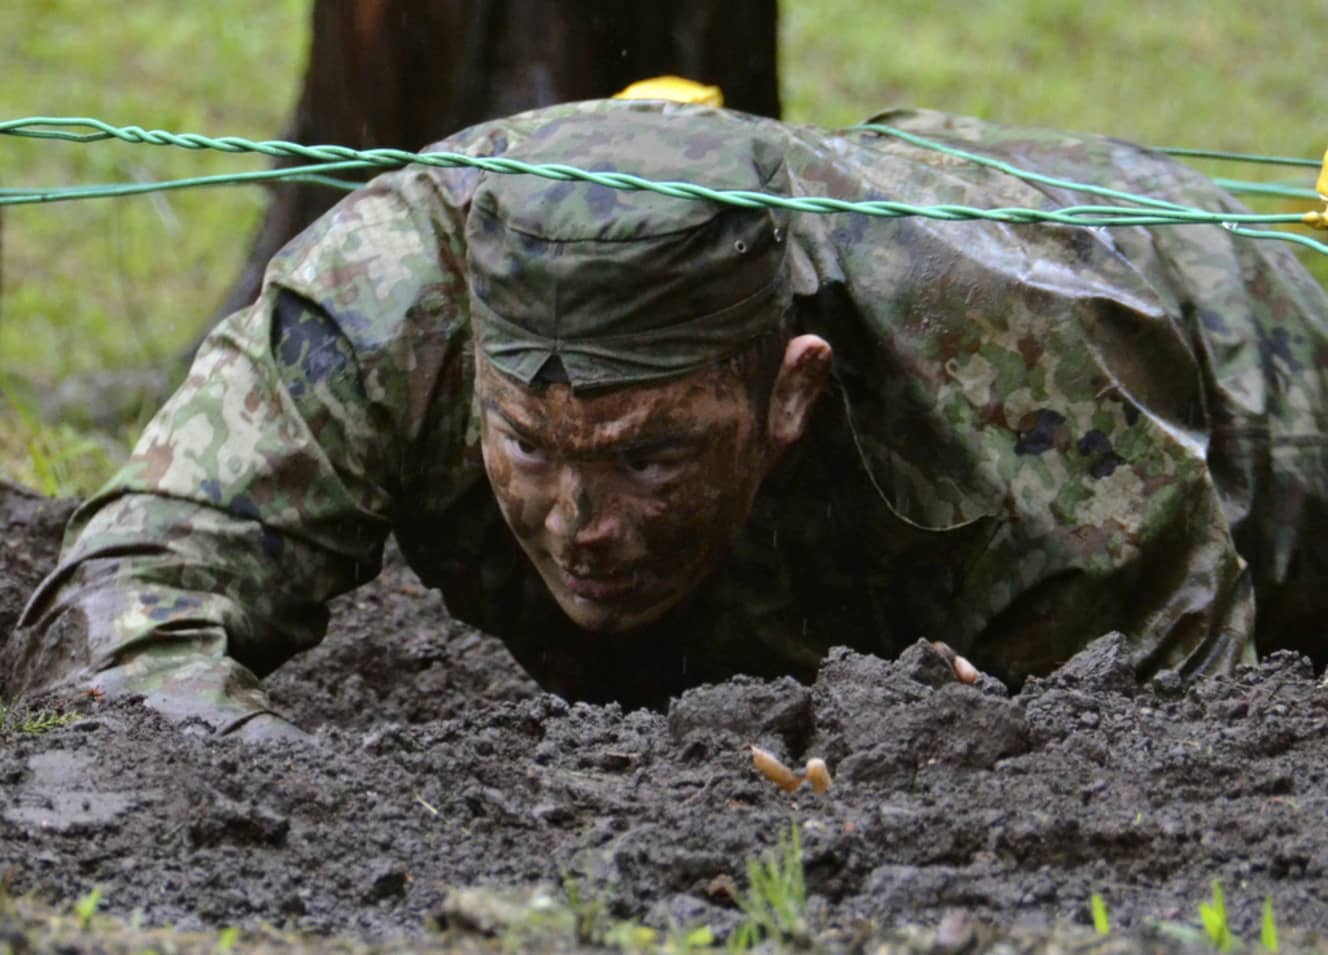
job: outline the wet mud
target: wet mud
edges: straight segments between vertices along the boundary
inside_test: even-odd
[[[689,691],[663,712],[569,704],[537,690],[495,640],[449,621],[439,599],[395,560],[376,583],[339,600],[328,640],[269,679],[278,706],[315,735],[308,744],[244,744],[168,724],[134,701],[44,700],[83,713],[80,721],[38,736],[10,731],[0,741],[0,873],[10,891],[64,904],[97,886],[110,913],[183,929],[264,924],[372,940],[422,936],[427,921],[460,927],[459,903],[472,889],[575,885],[614,916],[656,926],[708,924],[720,938],[741,919],[733,900],[746,884],[745,863],[799,826],[813,926],[827,947],[844,947],[902,924],[940,925],[960,912],[980,922],[1031,927],[1091,924],[1089,898],[1100,892],[1118,930],[1142,930],[1157,920],[1197,921],[1197,906],[1221,879],[1234,931],[1257,939],[1264,898],[1272,897],[1282,925],[1328,933],[1328,694],[1302,659],[1285,653],[1231,676],[1186,687],[1166,677],[1138,687],[1117,636],[1106,635],[1055,675],[1008,697],[1001,688],[957,686],[935,656],[919,645],[892,662],[837,650],[812,685],[742,678]],[[52,561],[67,506],[0,488],[0,634],[11,625],[23,597]],[[748,744],[758,744],[793,766],[824,757],[835,778],[829,793],[783,792],[753,769]]]

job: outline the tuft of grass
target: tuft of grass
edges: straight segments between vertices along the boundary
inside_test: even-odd
[[[1162,921],[1155,923],[1159,930],[1188,945],[1199,947],[1208,946],[1222,953],[1246,949],[1245,944],[1231,930],[1224,894],[1220,881],[1214,880],[1212,884],[1212,895],[1209,900],[1199,903],[1199,926],[1173,921]],[[1280,945],[1272,898],[1266,897],[1263,904],[1260,943],[1265,951],[1277,953]]]
[[[634,921],[613,918],[604,898],[587,892],[579,881],[568,876],[563,883],[565,902],[546,894],[537,894],[507,921],[501,943],[503,951],[562,950],[568,946],[634,953],[658,953],[662,955],[686,955],[696,952],[713,950],[714,934],[708,926],[674,927],[665,936],[657,930]]]
[[[30,402],[14,386],[7,387],[4,377],[0,375],[0,475],[28,486],[50,497],[86,496],[99,487],[126,458],[128,443],[124,435],[109,435],[101,431],[68,423],[53,423],[42,420]]]
[[[95,887],[73,903],[73,912],[77,920],[80,930],[86,932],[90,926],[93,918],[100,906],[102,895],[100,887]]]
[[[240,933],[238,928],[233,925],[222,930],[218,936],[215,947],[215,952],[219,955],[226,955],[235,949],[236,944],[239,940]]]
[[[788,836],[780,835],[775,850],[762,858],[749,860],[747,864],[748,890],[737,902],[746,918],[729,939],[729,951],[745,951],[768,939],[777,944],[807,944],[811,935],[806,912],[806,895],[799,829],[795,821],[790,827]]]
[[[581,884],[574,879],[568,877],[563,883],[571,916],[572,936],[578,944],[625,952],[660,953],[664,955],[689,955],[694,952],[709,951],[714,943],[714,934],[708,925],[684,927],[674,926],[663,939],[657,930],[633,921],[616,919],[610,915],[607,904],[602,897],[586,895]]]
[[[0,699],[0,738],[17,734],[28,735],[40,735],[76,722],[81,718],[77,713],[64,713],[48,710],[30,710],[22,706],[11,706]]]
[[[612,923],[606,902],[599,896],[586,895],[580,883],[575,879],[569,877],[564,880],[564,890],[569,908],[573,917],[572,925],[575,938],[579,943],[595,945],[602,944],[612,928]]]
[[[661,950],[668,955],[690,955],[694,952],[710,951],[715,943],[714,933],[708,925],[704,924],[687,928],[675,925],[671,927],[666,940]]]
[[[1232,949],[1234,941],[1229,925],[1223,892],[1219,881],[1214,880],[1212,890],[1212,899],[1208,902],[1201,902],[1199,906],[1200,919],[1205,933],[1211,944],[1221,952],[1227,952]]]

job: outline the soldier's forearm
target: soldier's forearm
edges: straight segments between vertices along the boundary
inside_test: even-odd
[[[0,648],[8,695],[59,684],[81,683],[109,692],[141,693],[160,702],[157,708],[188,716],[194,704],[215,711],[239,700],[230,720],[267,707],[256,680],[295,653],[320,641],[327,621],[323,602],[334,589],[350,585],[344,562],[293,539],[278,536],[260,522],[197,503],[156,495],[117,495],[92,503],[80,517],[81,531],[60,565],[35,592],[13,637]],[[363,571],[371,574],[377,565],[366,560]]]
[[[236,619],[235,609],[223,595],[190,592],[131,578],[132,558],[92,558],[63,567],[38,589],[17,629],[0,652],[7,679],[6,694],[13,695],[45,688],[74,687],[111,695],[141,694],[151,706],[176,719],[199,718],[218,730],[269,707],[254,673],[230,655],[231,639],[225,624]]]
[[[106,668],[86,675],[83,681],[87,688],[108,696],[141,695],[145,704],[176,722],[199,721],[220,734],[234,732],[262,714],[274,714],[266,693],[253,673],[229,657],[216,657],[185,648],[163,647],[159,644],[147,651],[129,654]]]

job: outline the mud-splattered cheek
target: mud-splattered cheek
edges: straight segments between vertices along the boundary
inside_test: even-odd
[[[630,525],[644,545],[643,549],[656,564],[674,564],[687,548],[689,533],[696,530],[696,518],[685,498],[671,496],[638,504],[631,510]]]
[[[735,532],[746,518],[749,509],[752,481],[737,468],[733,457],[723,452],[707,455],[691,478],[650,502],[649,506],[638,511],[638,526],[648,551],[653,557],[670,565],[679,575],[704,574],[720,553],[727,549]],[[721,446],[727,451],[731,446],[730,441],[721,441]]]
[[[542,493],[516,493],[509,496],[505,502],[500,499],[500,503],[507,518],[510,527],[515,535],[524,543],[542,533],[550,507]]]
[[[490,484],[505,520],[515,535],[523,541],[533,536],[543,524],[544,514],[538,500],[526,486],[530,480],[520,475],[510,459],[486,433],[481,442],[482,456]]]

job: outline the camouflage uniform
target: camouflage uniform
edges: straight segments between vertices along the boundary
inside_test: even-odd
[[[424,581],[442,590],[451,614],[500,636],[537,680],[571,697],[657,704],[686,686],[740,672],[809,676],[827,648],[840,643],[888,655],[921,636],[947,641],[985,670],[1012,681],[1050,670],[1104,630],[1125,632],[1142,676],[1170,667],[1192,676],[1253,659],[1255,645],[1318,648],[1328,589],[1328,452],[1325,441],[1328,299],[1282,244],[1239,239],[1217,226],[1086,228],[800,214],[790,218],[787,263],[796,331],[822,334],[835,348],[834,385],[818,406],[807,438],[767,481],[727,563],[683,607],[625,639],[581,633],[563,619],[504,526],[479,459],[465,228],[483,173],[414,167],[384,175],[344,200],[273,259],[258,303],[226,320],[208,339],[184,385],[150,424],[127,467],[75,517],[61,565],[37,592],[3,657],[11,692],[60,678],[141,693],[166,712],[234,726],[268,706],[257,679],[323,637],[328,599],[374,577],[390,531]],[[753,141],[782,152],[793,194],[1049,209],[1085,199],[865,130],[830,133],[699,107],[598,101],[557,107],[477,126],[440,145],[460,152],[519,155],[553,123],[592,113],[628,172],[644,168],[661,137],[686,141],[695,157],[695,181],[721,181],[725,156]],[[889,124],[1030,168],[1214,209],[1240,208],[1204,178],[1166,158],[1118,141],[999,127],[922,111],[885,115]],[[625,115],[645,121],[615,134]]]

